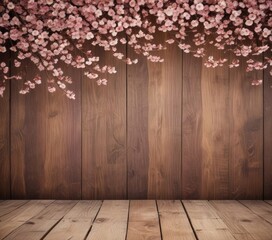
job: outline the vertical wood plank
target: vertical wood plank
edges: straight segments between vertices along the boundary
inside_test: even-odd
[[[165,240],[196,240],[195,236],[183,207],[180,201],[178,200],[170,201],[172,200],[158,200],[157,202],[160,221],[161,226],[162,238]]]
[[[263,98],[262,86],[252,86],[251,81],[255,79],[262,79],[262,74],[253,72],[249,73],[245,73],[245,60],[241,60],[240,67],[230,70],[230,123],[230,173],[229,177],[230,185],[230,199],[261,199],[263,196]]]
[[[201,79],[202,59],[196,58],[191,54],[183,53],[183,84],[182,127],[182,199],[198,199],[202,197],[201,192],[201,182],[202,170],[201,165],[203,161],[201,141],[202,137],[202,110]]]
[[[77,96],[75,101],[70,100],[61,92],[51,95],[47,91],[45,83],[26,95],[21,95],[17,92],[23,87],[22,81],[16,82],[12,82],[12,92],[13,96],[11,102],[11,138],[12,144],[11,153],[12,195],[15,198],[38,198],[77,199],[81,197],[81,161],[81,129],[80,76],[78,72],[67,69],[68,74],[74,81],[73,87]],[[32,71],[26,65],[26,78],[31,80],[37,73]]]
[[[183,140],[182,144],[183,148],[182,167],[182,194],[183,198],[208,199],[228,198],[229,192],[228,166],[229,156],[229,122],[228,118],[229,112],[229,96],[228,92],[229,88],[229,79],[227,66],[215,68],[206,68],[200,60],[196,60],[191,54],[184,54],[183,100],[184,104],[183,113]],[[212,54],[217,59],[226,57],[222,54],[211,47],[207,49],[207,55]]]
[[[36,88],[27,95],[22,95],[18,93],[24,87],[23,80],[30,79],[35,78],[36,72],[30,70],[29,66],[29,62],[25,62],[23,71],[27,71],[21,81],[12,80],[11,89],[12,96],[11,101],[11,151],[11,184],[12,197],[16,199],[25,198],[39,198],[41,193],[42,188],[41,188],[44,177],[43,167],[46,159],[46,110],[46,87],[38,85]],[[13,67],[12,70],[12,74],[16,75],[20,69]]]
[[[97,216],[87,240],[125,240],[126,238],[127,223],[128,219],[129,204],[129,200],[113,200],[115,201],[105,200]]]
[[[205,199],[226,199],[229,195],[229,170],[228,166],[229,158],[229,103],[228,105],[229,97],[229,83],[228,66],[212,68],[203,67],[201,78],[202,100],[203,121],[202,122],[202,152],[203,160],[201,165],[202,171],[201,197]],[[226,57],[224,54],[220,53],[213,48],[207,48],[207,55],[212,54],[217,59]]]
[[[0,97],[0,183],[1,181],[0,188],[0,199],[9,199],[10,197],[10,142],[10,82],[8,81],[5,86],[6,88],[4,94],[4,98]]]
[[[160,229],[157,209],[156,206],[156,202],[153,200],[132,200],[130,203],[128,230],[127,235],[127,240],[128,240],[150,239],[155,240],[161,240]]]
[[[139,74],[138,66],[130,66],[128,70],[128,140],[129,198],[146,198],[165,198],[172,199],[181,197],[181,104],[182,82],[182,52],[175,46],[169,46],[168,50],[163,52],[162,57],[166,60],[162,64],[149,62],[145,65],[141,65],[141,73]],[[156,38],[163,42],[167,39],[167,35],[160,34]],[[139,98],[143,95],[143,100]]]
[[[272,77],[269,73],[272,69],[270,65],[268,68],[264,70],[264,90],[263,94],[264,114],[264,147],[264,199],[272,199],[272,147],[271,149],[272,143],[272,103]]]
[[[83,199],[115,199],[126,198],[127,191],[126,170],[126,79],[126,66],[124,62],[119,61],[110,54],[101,52],[100,56],[101,64],[104,64],[116,66],[117,74],[112,75],[106,74],[105,77],[108,81],[107,86],[98,86],[95,80],[84,78],[83,82],[82,103],[83,118],[82,121],[82,161],[83,167],[82,178],[82,195]],[[125,52],[125,47],[122,45],[122,52]]]
[[[135,65],[127,66],[127,153],[128,175],[128,199],[146,199],[148,195],[148,178],[149,156],[148,133],[148,83],[148,74],[147,61],[145,57],[138,55],[128,47],[128,56],[132,59],[138,58],[138,63]]]
[[[81,148],[81,83],[82,79],[81,72],[67,67],[64,67],[68,76],[70,76],[73,81],[71,88],[76,94],[76,100],[69,100],[64,94],[60,92],[52,95],[46,90],[47,98],[47,111],[46,115],[47,119],[46,124],[46,150],[45,154],[46,158],[44,164],[44,180],[42,183],[43,192],[42,193],[42,197],[58,199],[81,199]]]

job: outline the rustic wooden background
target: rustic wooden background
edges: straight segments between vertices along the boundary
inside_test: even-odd
[[[174,45],[162,54],[165,59],[163,64],[151,63],[140,57],[138,65],[128,66],[116,60],[110,54],[100,54],[104,63],[114,63],[118,69],[118,74],[109,77],[108,87],[97,86],[95,82],[86,79],[82,73],[67,69],[74,79],[73,88],[76,93],[76,101],[69,100],[61,93],[51,94],[47,92],[45,85],[38,86],[36,90],[25,96],[17,94],[23,82],[12,81],[9,85],[4,98],[0,100],[0,199],[43,198],[66,199],[238,199],[272,199],[272,92],[269,70],[265,70],[263,74],[245,73],[244,66],[234,69],[223,68],[209,69],[203,67],[202,60],[195,58],[190,54],[184,54]],[[264,77],[264,85],[256,87],[251,86],[250,80]],[[30,67],[26,76],[30,78],[36,74]],[[136,56],[128,47],[127,54],[130,58]],[[207,49],[215,55],[214,49]]]

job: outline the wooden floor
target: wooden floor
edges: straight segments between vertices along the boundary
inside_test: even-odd
[[[32,240],[36,239],[57,240],[81,240],[85,239],[90,240],[161,240],[159,239],[168,240],[192,240],[196,239],[203,240],[239,239],[244,240],[272,240],[272,201],[194,201],[134,200],[129,201],[125,200],[85,201],[22,200],[9,200],[7,201],[0,201],[0,239],[13,239]]]

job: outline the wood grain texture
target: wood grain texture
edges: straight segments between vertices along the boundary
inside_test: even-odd
[[[138,64],[129,66],[127,68],[127,153],[128,175],[128,199],[146,199],[148,195],[148,179],[149,157],[148,130],[148,108],[149,110],[148,101],[148,71],[146,58],[135,53],[128,46],[128,56],[133,59],[138,58]]]
[[[181,104],[182,82],[182,52],[176,47],[170,46],[167,51],[163,52],[162,56],[165,60],[163,64],[147,62],[145,66],[148,69],[139,74],[138,66],[130,66],[128,70],[128,158],[129,177],[128,180],[129,198],[135,196],[134,189],[137,191],[139,197],[143,198],[146,196],[151,199],[156,198],[156,199],[165,198],[172,199],[181,197]],[[160,34],[156,38],[162,41],[166,40],[167,35]],[[137,100],[143,93],[143,99]],[[141,83],[144,81],[148,82],[148,85]],[[141,140],[146,137],[149,141],[143,140]],[[143,188],[141,193],[139,189]],[[148,174],[148,177],[143,175]],[[142,101],[148,101],[147,103]]]
[[[36,214],[26,222],[19,227],[6,237],[5,239],[9,240],[13,239],[22,240],[28,239],[29,240],[34,240],[41,239],[49,232],[52,227],[56,225],[59,221],[76,203],[76,201],[55,201],[42,211],[40,213]]]
[[[268,68],[264,70],[264,93],[263,91],[264,97],[263,95],[264,103],[263,101],[264,107],[264,140],[264,199],[272,199],[272,147],[271,149],[272,143],[272,90],[272,77],[269,73],[272,69],[270,65]]]
[[[99,210],[102,203],[101,201],[79,201],[63,218],[53,229],[44,239],[47,240],[53,240],[57,239],[68,240],[84,240]]]
[[[267,203],[266,203],[263,201],[257,200],[259,201],[242,200],[244,201],[239,201],[248,208],[257,215],[271,224],[272,224],[272,206]]]
[[[230,102],[230,129],[229,162],[229,167],[230,199],[262,199],[263,195],[263,98],[263,91],[261,86],[252,86],[251,81],[255,79],[262,79],[262,73],[258,73],[254,72],[250,73],[245,73],[245,60],[241,60],[240,67],[230,70],[230,92],[229,96]]]
[[[200,201],[196,200],[194,201],[188,200],[183,201],[186,210],[188,214],[194,229],[199,240],[218,239],[234,240],[235,239],[226,225],[213,208],[207,201]]]
[[[95,80],[91,80],[86,78],[83,79],[82,98],[82,111],[83,115],[82,124],[82,164],[83,168],[82,177],[82,195],[83,199],[122,199],[126,198],[127,190],[126,171],[127,167],[126,162],[126,64],[113,57],[111,53],[103,53],[102,50],[99,54],[101,63],[116,66],[118,71],[117,74],[112,75],[106,74],[104,76],[108,81],[107,86],[98,86]],[[125,52],[125,46],[122,46],[122,52]]]
[[[186,214],[180,201],[178,200],[173,201],[167,200],[158,200],[157,202],[161,228],[162,235],[162,239],[167,240],[194,240],[196,239]]]
[[[143,240],[148,239],[157,240],[161,240],[160,228],[158,214],[156,204],[157,203],[153,200],[133,200],[130,202],[129,219],[127,236],[127,240]]]
[[[97,216],[87,240],[125,240],[126,236],[128,216],[129,206],[129,200],[114,200],[116,201],[105,200]]]
[[[201,190],[201,175],[202,151],[201,141],[202,137],[202,121],[203,117],[202,108],[201,83],[201,78],[202,60],[193,56],[192,54],[187,54],[183,53],[183,94],[182,117],[182,199],[198,199],[202,197]]]
[[[0,199],[10,199],[11,195],[10,194],[10,81],[7,81],[5,87],[6,87],[3,98],[0,95],[0,183],[1,181],[0,188]],[[7,57],[6,54],[2,56],[0,57]]]
[[[240,203],[236,201],[212,201],[212,205],[216,208],[218,214],[224,221],[232,233],[236,238],[246,239],[265,240],[271,239],[272,225],[267,222],[263,219],[262,219]]]
[[[229,193],[228,182],[229,184],[228,173],[229,149],[229,103],[228,105],[229,97],[228,93],[229,89],[229,79],[227,67],[214,68],[206,68],[200,60],[196,60],[192,55],[185,54],[184,57],[184,71],[183,84],[184,88],[183,95],[184,106],[183,111],[183,131],[182,184],[182,198],[211,199],[228,198]],[[216,59],[223,58],[222,54],[211,47],[207,49],[207,56],[212,53]]]
[[[73,72],[67,68],[68,73],[74,81],[73,87],[78,98],[74,101],[67,99],[62,92],[58,92],[53,95],[47,92],[46,84],[37,86],[35,90],[26,95],[17,94],[23,86],[22,81],[16,82],[12,82],[12,91],[14,95],[11,101],[11,139],[12,143],[11,150],[12,197],[17,198],[58,198],[77,199],[81,197],[81,193],[80,189],[81,185],[81,138],[80,77],[77,72]],[[37,73],[27,70],[25,78],[29,79],[33,79]]]
[[[202,97],[202,109],[203,113],[202,126],[202,138],[201,142],[202,150],[202,161],[201,166],[202,170],[201,187],[201,197],[205,199],[226,199],[229,195],[229,170],[228,166],[229,158],[229,115],[228,108],[229,94],[228,90],[229,84],[228,68],[226,66],[213,69],[204,67],[202,69],[201,81]],[[216,52],[214,48],[210,48],[206,50],[208,55],[212,53],[215,58],[222,58],[226,57],[222,53]]]
[[[9,213],[13,211],[23,205],[27,203],[27,201],[25,200],[8,200],[0,202],[0,217]]]
[[[0,239],[4,238],[10,234],[26,222],[33,217],[38,214],[54,201],[48,200],[40,200],[38,201],[32,200],[16,209],[8,214],[5,215],[0,218]]]

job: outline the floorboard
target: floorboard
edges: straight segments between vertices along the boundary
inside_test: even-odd
[[[125,240],[126,236],[127,222],[129,206],[129,200],[105,200],[103,204],[93,225],[92,229],[87,239],[88,240]]]
[[[127,240],[139,240],[144,239],[161,240],[161,237],[159,220],[156,203],[154,200],[132,200],[130,203],[129,221],[128,226]]]
[[[187,200],[183,202],[186,210],[192,223],[194,229],[199,240],[207,240],[211,239],[222,240],[235,240],[235,239],[226,225],[222,219],[218,215],[211,205],[206,201],[195,200],[193,201]]]
[[[102,203],[101,201],[79,201],[63,218],[53,229],[44,239],[47,240],[53,240],[57,239],[66,240],[84,240],[87,235],[98,212]]]
[[[230,200],[220,201],[190,200],[106,200],[102,201],[98,200],[83,200],[79,201],[57,200],[5,200],[0,202],[0,239],[11,240],[112,240],[272,240],[272,201],[243,200],[239,201]]]
[[[212,205],[214,206],[217,211],[218,215],[222,218],[232,233],[237,239],[246,239],[263,240],[267,240],[271,239],[272,233],[272,225],[267,222],[263,219],[258,216],[246,207],[240,203],[236,201],[212,201]]]

